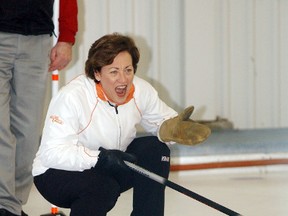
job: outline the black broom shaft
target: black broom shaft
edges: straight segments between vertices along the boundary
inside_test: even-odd
[[[227,215],[232,216],[237,216],[242,215],[217,203],[200,195],[185,188],[173,182],[147,170],[139,166],[129,162],[125,161],[125,164],[134,171],[161,184],[165,185],[175,190],[192,198],[213,208]]]
[[[183,187],[175,183],[168,180],[167,180],[165,185],[173,189],[194,199],[211,207],[227,215],[232,216],[239,216],[240,214],[234,211],[219,204],[198,194]]]

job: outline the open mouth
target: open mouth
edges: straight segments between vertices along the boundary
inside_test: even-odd
[[[121,85],[123,86],[119,86],[115,88],[115,91],[118,97],[122,97],[126,95],[127,89],[127,85]]]

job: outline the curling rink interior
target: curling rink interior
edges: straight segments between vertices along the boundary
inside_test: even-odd
[[[248,130],[240,131],[234,130],[214,133],[202,144],[197,146],[191,147],[176,145],[171,148],[171,165],[172,170],[169,177],[169,180],[225,207],[246,216],[288,216],[288,210],[288,128],[278,129]],[[214,216],[227,215],[223,213],[179,192],[167,187],[166,189],[165,216]],[[50,213],[51,205],[41,197],[37,190],[33,186],[28,202],[23,208],[25,212],[31,216],[38,216]],[[129,190],[120,196],[116,205],[108,214],[108,216],[129,216],[132,208],[132,190]],[[63,209],[58,209],[65,215],[69,216],[69,209]]]

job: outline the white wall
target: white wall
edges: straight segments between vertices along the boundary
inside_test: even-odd
[[[287,61],[288,53],[288,0],[282,0],[86,0],[79,2],[79,30],[72,63],[61,75],[60,84],[62,85],[78,74],[84,72],[84,65],[91,43],[106,33],[119,32],[133,36],[141,51],[141,60],[137,74],[151,82],[159,92],[159,94],[164,101],[178,111],[191,104],[195,105],[196,110],[192,118],[210,120],[219,116],[230,119],[236,128],[288,127],[288,65]]]
[[[186,104],[194,103],[199,107],[203,107],[204,115],[210,118],[219,115],[230,119],[239,128],[288,127],[288,92],[287,83],[288,65],[287,61],[288,53],[287,49],[288,41],[287,33],[288,18],[287,13],[288,1],[266,0],[224,0],[220,1],[202,0],[186,0],[185,26],[186,46],[185,54],[186,58],[185,69],[187,76],[186,82],[193,81],[193,88],[186,84]],[[201,88],[202,96],[197,90]],[[193,95],[188,95],[189,90]]]

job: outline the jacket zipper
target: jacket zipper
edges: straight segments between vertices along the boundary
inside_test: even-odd
[[[121,141],[121,125],[119,120],[118,111],[118,106],[113,104],[109,101],[108,100],[108,104],[113,107],[114,107],[116,115],[116,117],[118,125],[119,131],[118,144],[118,148],[120,151]]]

